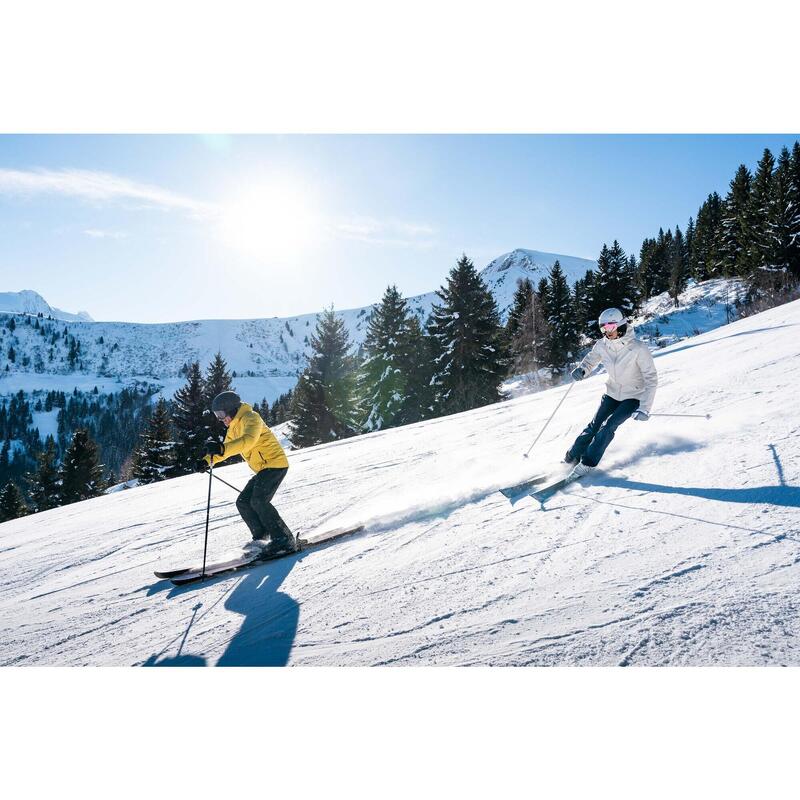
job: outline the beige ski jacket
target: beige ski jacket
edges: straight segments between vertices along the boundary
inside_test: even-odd
[[[580,365],[587,377],[600,363],[605,368],[608,374],[606,393],[615,400],[637,399],[641,402],[639,408],[649,414],[652,407],[658,380],[653,358],[646,344],[636,338],[632,326],[628,325],[625,335],[615,340],[608,339],[604,336],[597,341]]]

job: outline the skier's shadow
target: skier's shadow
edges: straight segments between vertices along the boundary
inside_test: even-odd
[[[286,557],[245,572],[243,578],[224,603],[226,609],[244,615],[244,620],[240,629],[230,640],[224,652],[216,662],[217,666],[285,666],[288,662],[297,631],[299,616],[299,603],[289,595],[279,590],[282,583],[303,555]]]

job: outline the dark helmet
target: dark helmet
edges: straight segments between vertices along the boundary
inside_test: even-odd
[[[211,409],[217,417],[223,418],[226,416],[233,418],[239,410],[241,403],[241,399],[238,394],[232,391],[225,391],[217,395],[213,400]]]

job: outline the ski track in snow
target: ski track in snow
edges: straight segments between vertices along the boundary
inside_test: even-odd
[[[654,412],[712,413],[712,420],[660,418],[622,425],[599,471],[548,500],[543,511],[533,499],[511,506],[496,490],[553,467],[600,401],[604,378],[598,375],[578,384],[527,461],[521,456],[563,395],[563,387],[462,414],[289,454],[291,468],[275,502],[290,526],[313,539],[343,526],[365,524],[367,530],[278,561],[180,588],[153,577],[154,568],[195,564],[202,558],[207,477],[200,475],[133,489],[0,525],[0,665],[753,665],[800,665],[798,594],[800,582],[800,427],[792,407],[800,346],[800,303],[792,303],[656,352],[661,381]],[[209,534],[209,561],[233,554],[248,538],[230,489],[214,481]],[[219,475],[240,488],[250,477],[246,464],[223,468]]]

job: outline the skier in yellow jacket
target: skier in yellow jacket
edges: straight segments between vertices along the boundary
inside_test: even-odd
[[[259,415],[234,392],[226,391],[216,396],[212,402],[212,411],[228,429],[223,443],[209,439],[206,450],[206,461],[210,464],[217,464],[235,455],[241,455],[256,474],[246,485],[237,499],[237,508],[251,532],[254,542],[263,547],[265,555],[274,556],[295,552],[298,548],[294,536],[271,503],[273,497],[288,470],[288,461],[283,449],[272,432]]]

